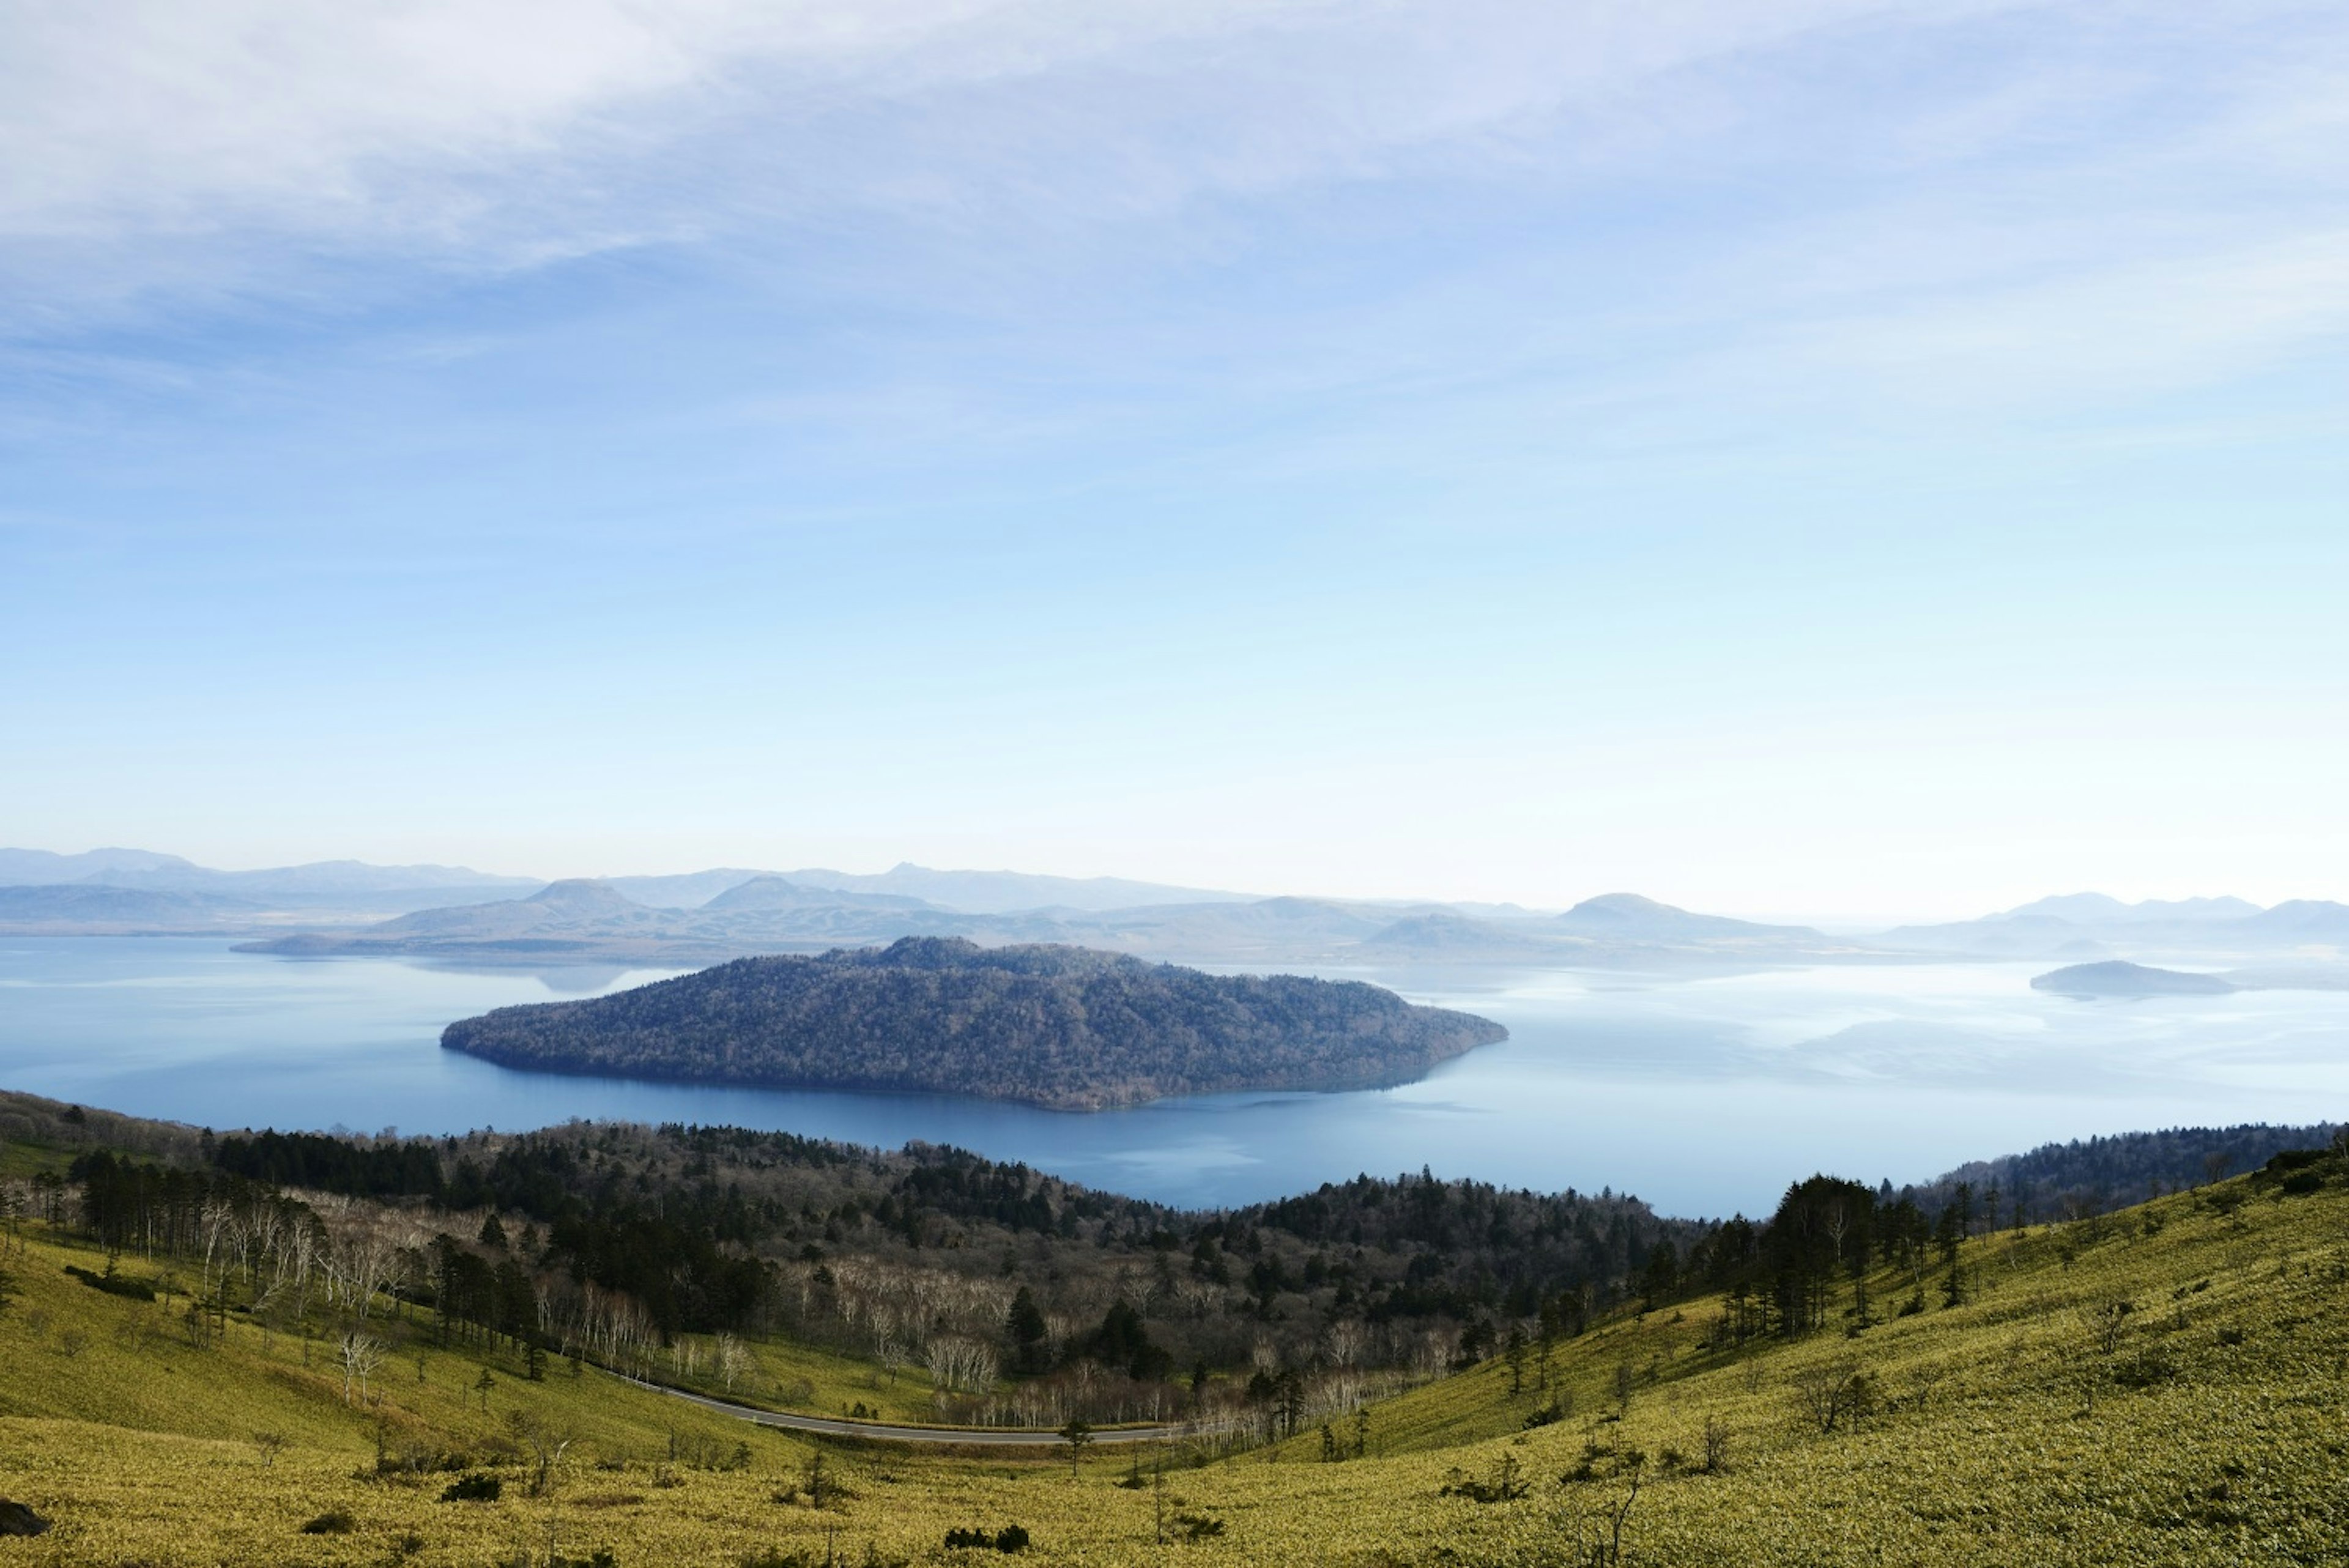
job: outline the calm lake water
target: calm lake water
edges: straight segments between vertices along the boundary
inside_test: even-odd
[[[1091,1116],[936,1096],[709,1088],[515,1073],[439,1049],[445,1023],[498,1005],[602,992],[660,977],[658,971],[459,971],[378,960],[287,961],[195,940],[0,939],[0,1086],[199,1125],[448,1132],[489,1126],[517,1130],[579,1117],[730,1123],[893,1147],[915,1138],[957,1145],[1096,1186],[1192,1207],[1276,1197],[1353,1175],[1421,1168],[1543,1189],[1614,1187],[1682,1215],[1767,1209],[1786,1182],[1818,1169],[1898,1183],[2052,1139],[2174,1125],[2339,1119],[2349,1106],[2349,992],[2288,992],[2081,1003],[2031,992],[2032,963],[1826,967],[1686,980],[1584,972],[1341,971],[1499,1020],[1513,1034],[1408,1085],[1371,1092],[1210,1096]]]

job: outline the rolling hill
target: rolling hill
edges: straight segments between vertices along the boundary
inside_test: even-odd
[[[262,903],[219,894],[155,889],[84,882],[57,885],[0,885],[0,930],[34,934],[52,932],[146,934],[250,929],[267,908]]]
[[[261,1294],[269,1272],[230,1271],[214,1312],[195,1262],[105,1251],[75,1223],[20,1216],[1,1247],[0,1497],[38,1517],[43,1533],[0,1542],[11,1563],[198,1563],[638,1564],[951,1564],[999,1560],[994,1541],[1017,1525],[1020,1562],[1103,1565],[1340,1563],[1485,1568],[1668,1563],[1690,1568],[2162,1564],[2339,1562],[2349,1543],[2338,1494],[2340,1369],[2349,1352],[2349,1159],[2310,1150],[2241,1177],[2074,1224],[1962,1231],[1913,1265],[1877,1255],[1833,1282],[1819,1326],[1792,1333],[1759,1328],[1750,1295],[1667,1288],[1565,1330],[1522,1320],[1491,1355],[1392,1380],[1357,1367],[1342,1335],[1313,1359],[1267,1368],[1264,1394],[1214,1376],[1186,1436],[1159,1454],[1069,1449],[1037,1459],[827,1443],[760,1428],[555,1355],[533,1363],[528,1338],[448,1324],[430,1295]],[[932,1373],[813,1351],[771,1332],[736,1341],[688,1333],[645,1350],[656,1378],[759,1403],[919,1405]],[[338,1247],[399,1210],[329,1210]],[[339,1354],[353,1334],[374,1360],[347,1379]],[[1152,1322],[1196,1309],[1172,1296],[1147,1308]]]
[[[1616,892],[1585,900],[1557,918],[1557,927],[1577,935],[1676,944],[1723,940],[1824,941],[1822,934],[1808,928],[1768,925],[1716,916],[1698,914],[1634,894]]]

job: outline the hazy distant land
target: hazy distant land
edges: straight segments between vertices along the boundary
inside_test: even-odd
[[[2197,954],[2262,954],[2349,947],[2349,905],[2320,899],[2292,899],[2264,909],[2243,899],[2223,897],[2125,903],[2102,894],[2084,893],[2044,898],[2006,911],[1967,921],[1900,927],[1883,933],[1881,941],[1908,950],[1984,958],[2095,960]]]
[[[248,950],[286,956],[383,956],[478,965],[613,964],[693,967],[748,955],[882,945],[910,936],[962,938],[985,946],[1061,943],[1191,963],[1618,969],[1662,972],[1818,963],[2004,960],[2255,965],[2232,976],[2239,987],[2348,984],[2349,905],[2305,898],[2267,908],[2225,896],[2128,904],[2095,892],[2055,896],[1975,919],[1852,935],[1697,913],[1629,893],[1602,894],[1558,913],[1507,905],[1257,896],[1110,877],[1070,878],[1007,871],[937,870],[904,863],[880,874],[715,868],[678,875],[542,881],[440,866],[376,867],[351,860],[229,873],[146,850],[109,849],[70,855],[0,848],[0,935],[195,935],[244,938]]]
[[[2230,994],[2240,988],[2222,976],[2154,968],[2124,961],[2109,961],[2071,966],[2034,977],[2031,982],[2033,989],[2071,996],[2129,998],[2170,995]]]
[[[1248,1089],[1331,1089],[1406,1081],[1469,1049],[1507,1037],[1502,1026],[1467,1013],[1413,1005],[1371,984],[1284,976],[1218,976],[1120,955],[1045,945],[982,950],[965,940],[908,938],[885,949],[749,959],[598,999],[507,1008],[449,1025],[442,1045],[513,1068],[750,1085],[940,1092],[1017,1100],[1059,1109],[1100,1109],[1174,1096]]]
[[[885,944],[905,936],[959,937],[988,947],[1041,943],[1074,945],[1181,961],[1247,963],[1345,962],[1623,967],[1817,961],[1871,954],[1869,948],[1804,928],[1764,925],[1693,913],[1626,893],[1599,897],[1562,914],[1481,919],[1442,905],[1392,906],[1320,898],[1204,899],[1097,911],[1056,907],[987,912],[949,909],[908,897],[823,888],[762,874],[689,909],[653,909],[632,901],[608,882],[561,881],[526,898],[418,911],[357,930],[305,930],[255,942],[250,950],[292,956],[400,956],[540,963],[554,956],[649,963],[705,963],[748,954]]]

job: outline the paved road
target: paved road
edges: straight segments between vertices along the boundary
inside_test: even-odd
[[[950,1428],[898,1425],[769,1411],[683,1391],[614,1373],[615,1376],[647,1389],[761,1425],[823,1435],[887,1442],[953,1446],[1035,1448],[1059,1446],[1062,1440],[1057,1432],[1029,1428]],[[1175,1439],[1185,1432],[1181,1423],[1145,1427],[1124,1427],[1096,1430],[1092,1441],[1099,1447]]]

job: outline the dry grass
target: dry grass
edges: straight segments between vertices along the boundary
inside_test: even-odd
[[[0,1323],[0,1494],[29,1502],[57,1521],[52,1533],[0,1551],[9,1563],[465,1563],[612,1552],[618,1564],[734,1564],[759,1551],[973,1563],[940,1544],[948,1527],[1025,1525],[1033,1562],[1103,1563],[1588,1563],[1607,1514],[1640,1486],[1622,1532],[1624,1563],[1723,1564],[2330,1563],[2349,1560],[2349,1195],[2336,1186],[2304,1197],[2256,1196],[2231,1215],[2197,1195],[2169,1199],[2107,1222],[2101,1236],[2042,1231],[1970,1243],[1968,1302],[1889,1321],[1795,1343],[1706,1348],[1713,1303],[1610,1323],[1562,1348],[1555,1367],[1573,1413],[1526,1431],[1537,1394],[1512,1396],[1494,1366],[1375,1407],[1370,1459],[1324,1464],[1318,1434],[1218,1465],[1170,1471],[1164,1493],[1120,1487],[1128,1460],[1009,1463],[837,1450],[826,1461],[849,1495],[827,1511],[774,1500],[800,1488],[809,1447],[554,1364],[542,1385],[500,1376],[486,1417],[469,1388],[481,1363],[450,1351],[386,1364],[379,1405],[347,1407],[326,1367],[301,1366],[299,1342],[239,1324],[213,1348],[192,1346],[159,1309],[100,1294],[61,1273],[78,1256],[43,1240],[7,1262],[20,1294]],[[440,1503],[447,1476],[377,1475],[377,1433],[466,1453],[507,1481],[495,1503]],[[510,1424],[511,1413],[577,1438],[543,1496]],[[1873,1389],[1868,1414],[1824,1433],[1805,1391],[1858,1372]],[[1220,1521],[1222,1531],[1191,1544],[1156,1544],[1161,1515]],[[672,1427],[688,1458],[729,1459],[747,1443],[745,1469],[707,1469],[669,1459]],[[335,1509],[354,1518],[350,1534],[304,1536],[301,1523]],[[1525,1495],[1483,1503],[1464,1492],[1496,1490],[1507,1467]],[[761,1377],[777,1378],[800,1353],[768,1345]],[[1725,1469],[1704,1469],[1707,1428],[1726,1436]],[[1616,1367],[1635,1368],[1628,1410],[1615,1401]],[[271,1464],[252,1438],[265,1429],[287,1439]],[[1895,1308],[1907,1293],[1886,1280],[1875,1299]]]

